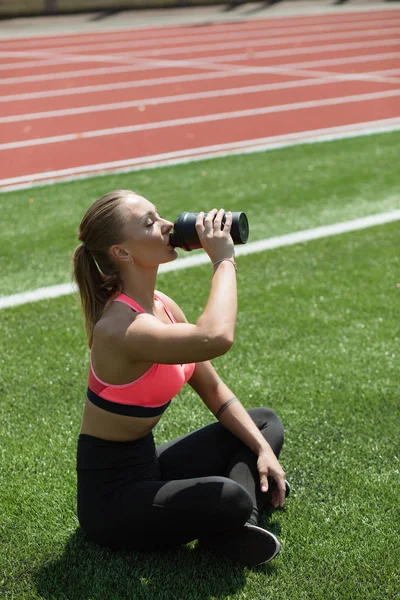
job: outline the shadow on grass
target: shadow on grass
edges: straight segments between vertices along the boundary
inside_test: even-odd
[[[246,586],[246,575],[244,567],[230,561],[220,554],[199,547],[193,542],[172,551],[144,553],[123,551],[115,552],[92,543],[78,527],[67,541],[61,556],[54,560],[45,564],[33,574],[33,580],[41,597],[53,600],[116,600],[128,599],[169,598],[191,600],[230,595]],[[268,564],[255,569],[262,570],[267,575],[275,570],[276,566]],[[169,596],[169,590],[174,593]]]

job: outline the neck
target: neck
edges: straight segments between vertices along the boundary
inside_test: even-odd
[[[158,268],[159,267],[145,268],[135,264],[131,264],[125,274],[121,274],[122,282],[123,283],[122,288],[123,293],[135,300],[146,312],[152,313],[154,308],[154,294]]]

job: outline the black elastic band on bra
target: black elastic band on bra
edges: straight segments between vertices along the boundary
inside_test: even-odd
[[[147,407],[136,405],[129,405],[117,403],[105,399],[96,394],[89,388],[87,390],[87,396],[90,401],[97,406],[109,412],[127,416],[142,417],[142,418],[158,416],[164,412],[170,404],[171,400],[159,407]]]

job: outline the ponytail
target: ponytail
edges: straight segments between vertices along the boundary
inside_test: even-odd
[[[73,256],[74,274],[74,278],[78,286],[81,298],[81,303],[85,322],[85,326],[89,347],[91,347],[93,339],[93,329],[108,304],[122,289],[122,283],[117,272],[107,275],[102,272],[91,253],[84,246],[80,245],[76,249]]]
[[[121,242],[123,234],[123,227],[127,219],[122,202],[126,195],[135,193],[128,190],[117,190],[106,195],[96,201],[87,211],[79,228],[78,236],[82,243],[75,250],[73,257],[73,277],[79,290],[89,348],[92,344],[94,327],[108,305],[122,290],[122,282],[118,272],[108,253],[109,248],[113,245]]]

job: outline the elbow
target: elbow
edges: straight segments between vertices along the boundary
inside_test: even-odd
[[[221,327],[211,332],[203,330],[200,335],[202,350],[206,355],[207,357],[203,359],[199,359],[195,362],[202,360],[210,360],[227,353],[234,343],[234,331],[228,332],[226,328]]]
[[[232,346],[234,342],[234,336],[232,335],[223,334],[219,336],[218,336],[216,340],[216,344],[218,351],[218,355],[222,355],[227,353],[230,349]]]

